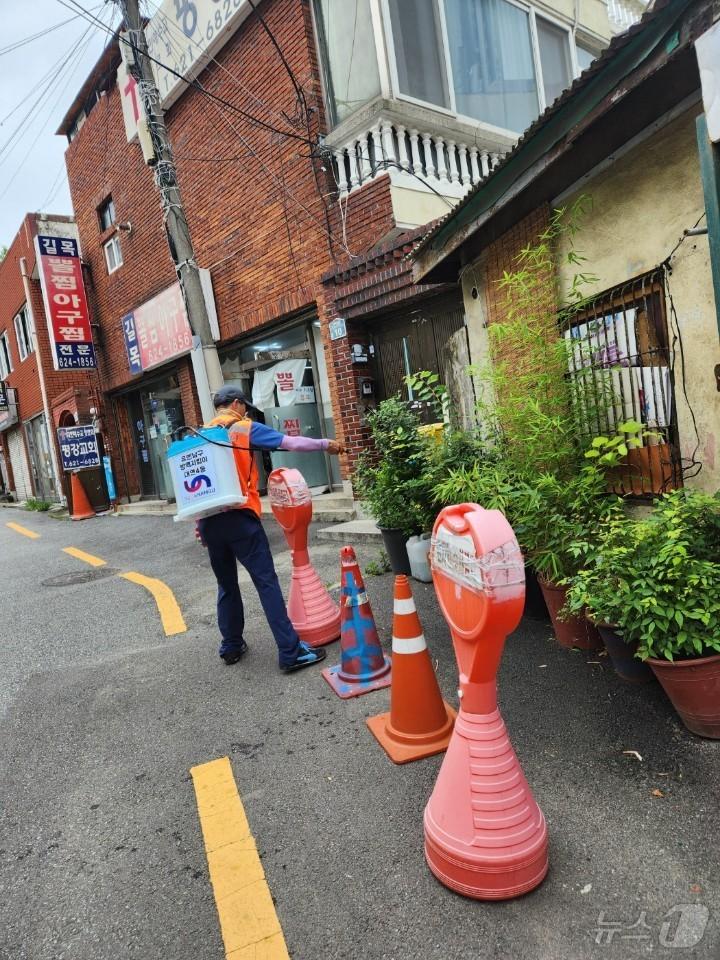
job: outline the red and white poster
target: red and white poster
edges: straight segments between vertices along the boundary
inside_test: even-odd
[[[297,436],[301,436],[300,418],[287,418],[283,420],[283,432],[288,436],[294,437]]]
[[[131,373],[140,373],[192,350],[192,333],[188,320],[184,301],[179,283],[175,283],[170,287],[125,316],[122,320],[128,358]]]
[[[37,235],[35,239],[38,267],[55,370],[95,368],[96,364],[87,300],[84,285],[77,241],[73,238]]]

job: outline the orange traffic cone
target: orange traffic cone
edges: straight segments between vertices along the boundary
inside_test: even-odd
[[[77,472],[71,473],[71,489],[72,511],[70,518],[73,520],[82,520],[95,517],[95,512],[91,505]]]
[[[366,719],[367,725],[393,762],[400,764],[427,757],[442,752],[447,748],[452,733],[456,712],[443,701],[417,613],[408,578],[399,574],[395,579],[393,633],[392,642],[393,662],[390,712]]]

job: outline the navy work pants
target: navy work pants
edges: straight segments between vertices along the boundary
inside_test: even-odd
[[[208,549],[210,562],[218,583],[217,616],[222,640],[220,655],[235,652],[241,645],[245,622],[243,605],[238,580],[237,561],[246,568],[259,595],[264,612],[278,648],[280,665],[288,665],[294,662],[300,650],[298,637],[288,617],[286,607],[275,570],[268,540],[259,518],[249,509],[238,509],[217,514],[200,521],[200,533]]]

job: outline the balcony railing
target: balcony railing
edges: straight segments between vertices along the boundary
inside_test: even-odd
[[[343,146],[333,148],[334,169],[340,196],[347,195],[387,171],[402,173],[449,197],[461,198],[475,185],[488,176],[501,159],[500,154],[425,131],[409,128],[385,118],[379,118],[368,131],[354,137]]]
[[[639,21],[647,9],[648,3],[644,0],[607,0],[609,20],[614,33],[623,32],[633,24]]]

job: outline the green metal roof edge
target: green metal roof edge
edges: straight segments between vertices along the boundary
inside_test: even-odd
[[[580,120],[600,103],[620,81],[640,65],[656,48],[675,25],[678,17],[697,0],[670,0],[666,7],[654,14],[650,14],[651,20],[597,72],[544,121],[540,117],[538,128],[530,133],[529,139],[520,141],[504,163],[487,179],[481,182],[477,191],[468,195],[467,201],[448,215],[447,219],[440,224],[436,234],[428,238],[427,244],[421,242],[415,252],[418,257],[433,251],[440,251],[453,234],[490,209],[493,204],[498,203],[520,175],[526,172]]]

